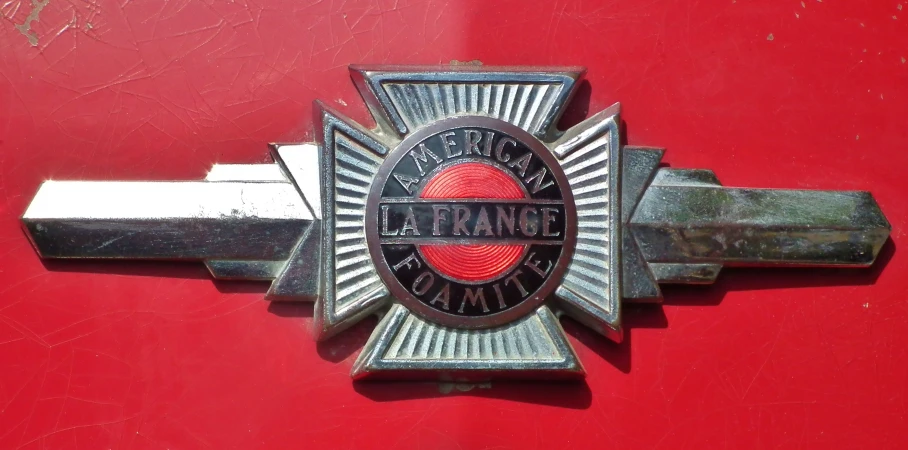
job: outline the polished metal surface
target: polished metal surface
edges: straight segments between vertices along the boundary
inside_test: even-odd
[[[321,264],[322,211],[320,198],[321,178],[319,159],[320,150],[318,145],[312,144],[279,145],[275,143],[272,147],[272,154],[276,162],[273,166],[278,168],[282,175],[293,183],[314,218],[314,220],[300,237],[288,259],[276,269],[274,279],[266,295],[266,299],[277,301],[317,301],[322,287]],[[254,274],[250,269],[248,275],[251,279]]]
[[[314,315],[318,339],[325,339],[352,325],[388,303],[388,290],[379,277],[367,248],[365,232],[365,210],[370,184],[390,146],[377,135],[319,103],[317,107],[316,131],[322,150],[319,154],[321,212],[322,210],[320,256],[317,261],[322,267],[320,272],[321,288]]]
[[[592,116],[569,130],[549,147],[559,158],[574,194],[577,207],[578,232],[577,247],[562,284],[556,290],[559,307],[569,316],[613,340],[620,341],[623,335],[621,328],[621,270],[620,220],[620,169],[621,165],[619,104],[616,104]]]
[[[43,184],[22,218],[31,240],[42,257],[53,258],[219,259],[277,260],[287,258],[298,237],[313,218],[290,183],[229,181],[221,182],[88,182],[48,181]]]
[[[383,317],[353,367],[354,378],[403,378],[486,379],[490,377],[533,378],[569,378],[583,376],[583,369],[557,319],[564,314],[612,339],[622,339],[621,302],[660,302],[659,283],[711,284],[724,266],[831,266],[862,267],[872,264],[889,235],[890,225],[868,192],[850,192],[725,188],[711,171],[660,168],[663,149],[623,146],[618,104],[561,133],[554,127],[583,72],[581,68],[523,68],[355,66],[350,71],[379,127],[371,131],[320,103],[316,105],[316,143],[272,145],[273,164],[215,164],[204,181],[147,182],[45,181],[21,220],[39,255],[49,258],[187,259],[204,261],[214,278],[272,280],[267,300],[313,302],[316,339],[327,339],[373,313]],[[481,124],[522,136],[562,172],[572,200],[568,215],[575,227],[563,241],[570,257],[553,269],[550,286],[526,306],[476,328],[420,309],[391,280],[367,231],[376,227],[375,180],[406,143],[427,132],[446,129],[460,123]]]
[[[423,378],[428,374],[442,376],[446,379],[467,380],[488,379],[490,374],[502,372],[512,378],[543,378],[550,379],[583,377],[583,366],[568,341],[554,313],[546,306],[540,307],[528,316],[495,329],[481,331],[439,326],[410,313],[401,304],[395,304],[384,317],[365,346],[352,371],[353,379],[398,379]]]
[[[370,109],[384,130],[403,136],[421,126],[446,117],[469,115],[495,118],[509,122],[543,139],[558,132],[554,126],[574,92],[575,84],[585,70],[579,67],[530,67],[410,66],[354,66],[350,68],[353,79]]]

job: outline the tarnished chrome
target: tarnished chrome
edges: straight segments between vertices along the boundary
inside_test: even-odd
[[[664,151],[660,149],[625,146],[622,150],[621,211],[621,223],[626,224],[643,194],[657,170]],[[621,237],[622,241],[622,295],[624,300],[633,302],[652,301],[658,301],[661,295],[658,283],[646,261],[640,253],[637,244],[632,235],[626,228],[622,227]]]
[[[563,313],[617,342],[622,336],[621,301],[660,301],[659,283],[712,283],[724,266],[869,266],[890,234],[890,225],[869,193],[725,188],[711,171],[660,168],[663,149],[621,146],[620,106],[616,104],[562,133],[554,127],[583,72],[581,68],[522,68],[354,66],[350,71],[378,126],[369,130],[320,103],[316,104],[316,143],[271,145],[273,164],[215,164],[204,181],[170,182],[46,181],[21,219],[39,255],[46,258],[190,259],[204,261],[214,278],[273,280],[265,298],[277,301],[313,301],[316,338],[326,339],[373,313],[383,317],[353,367],[354,378],[405,378],[484,379],[494,376],[525,378],[582,377],[583,369],[557,320]],[[465,124],[517,135],[560,169],[571,199],[539,200],[515,198],[515,202],[567,205],[568,233],[556,241],[572,256],[551,267],[552,285],[524,306],[486,320],[457,320],[422,308],[392,281],[389,266],[378,259],[375,178],[387,178],[388,162],[401,157],[417,136]],[[416,242],[414,236],[395,236],[380,242],[393,245]],[[475,236],[444,237],[449,244],[477,242]]]
[[[640,201],[629,222],[629,229],[635,238],[644,257],[648,262],[713,263],[724,265],[845,265],[864,266],[872,263],[889,234],[889,225],[869,192],[724,188],[720,186],[711,171],[661,169]]]
[[[204,262],[214,278],[228,280],[271,280],[279,277],[286,264],[285,260],[257,260],[208,260]],[[288,277],[292,279],[295,277]]]

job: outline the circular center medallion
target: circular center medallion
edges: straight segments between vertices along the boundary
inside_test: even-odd
[[[389,154],[372,184],[366,211],[366,232],[369,249],[379,273],[395,297],[412,311],[432,321],[451,327],[477,328],[501,325],[530,313],[553,291],[562,278],[576,241],[576,208],[565,177],[557,161],[543,144],[524,130],[503,121],[481,117],[458,117],[440,121],[414,132]]]

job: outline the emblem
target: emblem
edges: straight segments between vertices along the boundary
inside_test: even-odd
[[[182,259],[204,261],[214,278],[271,280],[268,301],[313,301],[316,339],[328,339],[371,313],[382,318],[353,366],[353,378],[577,378],[585,373],[557,319],[566,314],[614,341],[622,340],[621,302],[659,301],[665,283],[711,283],[725,266],[871,266],[891,228],[870,193],[723,188],[712,171],[660,168],[662,149],[622,145],[618,104],[563,132],[555,127],[583,72],[581,68],[351,67],[352,76],[376,121],[376,130],[367,129],[323,104],[315,103],[317,143],[271,145],[275,164],[215,165],[203,182],[122,182],[46,181],[22,217],[25,230],[42,258]]]

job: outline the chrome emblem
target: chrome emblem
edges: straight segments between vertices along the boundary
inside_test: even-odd
[[[351,74],[378,124],[372,131],[317,102],[317,143],[272,145],[273,165],[215,165],[203,182],[119,182],[45,181],[21,220],[39,255],[46,258],[190,259],[204,261],[215,278],[273,280],[265,298],[274,301],[314,301],[316,339],[328,339],[371,313],[382,318],[353,367],[353,378],[422,378],[482,380],[490,377],[575,378],[585,374],[557,319],[563,313],[613,340],[621,341],[621,301],[659,301],[661,283],[712,283],[722,267],[734,265],[867,266],[873,263],[891,228],[870,193],[723,188],[711,171],[659,168],[663,150],[622,145],[618,104],[563,132],[554,127],[584,70],[574,68],[400,67],[351,67]]]

